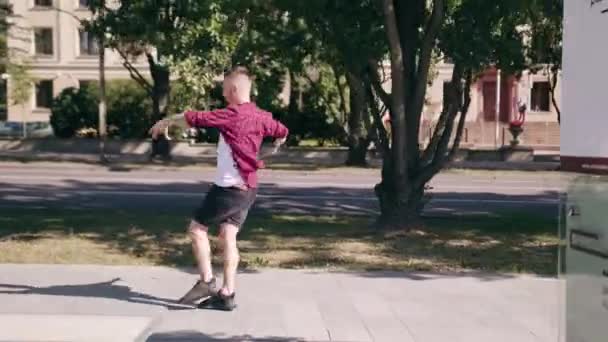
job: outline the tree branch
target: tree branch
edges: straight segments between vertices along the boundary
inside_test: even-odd
[[[427,147],[423,153],[422,158],[421,156],[422,165],[426,165],[430,164],[436,151],[438,146],[449,115],[449,111],[447,107],[443,108],[434,130]]]
[[[411,110],[416,113],[422,110],[424,103],[424,94],[426,93],[428,78],[432,55],[433,48],[435,47],[435,42],[444,17],[444,0],[434,0],[432,15],[427,25],[424,37],[422,42],[416,80],[416,86],[414,94],[414,102],[412,105]]]
[[[412,95],[413,85],[416,76],[419,33],[420,24],[424,17],[425,8],[427,0],[409,0],[405,1],[393,0],[395,8],[397,20],[397,30],[400,43],[403,52],[403,62],[404,92],[399,95],[408,98]],[[410,103],[407,103],[407,110],[410,106]]]
[[[550,86],[551,97],[552,103],[557,113],[557,115],[558,123],[561,124],[561,111],[558,103],[557,102],[555,91],[558,81],[558,79],[559,69],[555,67],[552,67],[548,74],[551,87]]]
[[[466,118],[471,101],[471,96],[470,92],[472,84],[472,70],[467,70],[465,78],[465,84],[463,93],[465,98],[462,106],[460,109],[460,116],[455,138],[450,152],[448,156],[447,161],[449,162],[453,161],[456,153],[460,147],[462,136],[466,122]]]
[[[153,87],[148,80],[146,80],[143,76],[131,63],[128,59],[128,55],[118,48],[115,49],[123,59],[123,66],[129,71],[131,78],[137,82],[150,95],[152,94]]]
[[[340,108],[342,112],[342,117],[341,124],[344,126],[346,123],[346,118],[348,110],[347,110],[346,106],[346,102],[343,88],[340,81],[340,76],[338,72],[338,69],[333,65],[331,65],[335,79],[336,84],[340,99]]]
[[[385,104],[381,110],[379,107],[378,98],[375,93],[373,85],[368,84],[367,88],[368,96],[370,99],[369,103],[370,109],[372,116],[374,125],[373,125],[377,132],[376,137],[377,146],[381,149],[381,153],[383,157],[389,152],[390,148],[387,131],[382,121],[382,117],[387,108]]]
[[[391,117],[393,137],[392,151],[392,161],[391,165],[393,169],[392,175],[393,179],[402,182],[407,182],[409,172],[408,167],[408,162],[406,157],[407,145],[407,141],[405,135],[406,131],[405,112],[405,86],[404,67],[403,52],[398,29],[393,0],[383,0],[383,9],[385,21],[385,27],[390,48],[391,64],[392,90],[391,103]]]
[[[77,21],[81,24],[85,23],[87,21],[81,19],[72,13],[57,7],[53,7],[55,6],[51,7],[52,10],[55,10],[61,13],[69,15],[71,17]]]
[[[411,79],[410,83],[406,89],[408,98],[406,105],[407,139],[407,147],[408,165],[410,168],[417,169],[421,162],[419,137],[421,120],[425,97],[428,85],[428,78],[432,55],[438,33],[443,21],[444,13],[444,0],[434,0],[432,13],[425,26],[420,18],[415,26],[415,31],[407,30],[408,34],[413,35],[405,41],[410,42],[410,46],[403,48],[406,50],[417,50],[418,53],[413,62],[406,60],[410,64],[411,70],[406,69],[407,77]],[[425,11],[427,1],[425,0],[418,4],[414,11]],[[418,29],[424,25],[424,37],[420,41]],[[409,20],[417,20],[410,17]]]
[[[390,107],[391,101],[391,95],[385,91],[382,85],[382,81],[378,72],[378,63],[374,60],[369,60],[369,74],[371,77],[371,83],[377,95],[386,107]]]
[[[429,146],[425,152],[425,156],[426,164],[417,178],[414,183],[414,189],[425,184],[439,171],[446,161],[448,146],[451,139],[455,118],[462,106],[462,69],[459,65],[455,65],[449,89],[447,109],[444,108],[442,115],[445,115],[444,129],[439,134],[437,129],[432,139],[437,141],[432,144],[435,146]]]

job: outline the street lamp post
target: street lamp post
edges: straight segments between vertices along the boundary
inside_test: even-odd
[[[107,159],[105,155],[105,143],[107,134],[106,123],[106,119],[107,107],[106,103],[105,80],[105,38],[103,32],[99,37],[99,81],[100,85],[99,118],[99,139],[100,161],[106,163]]]

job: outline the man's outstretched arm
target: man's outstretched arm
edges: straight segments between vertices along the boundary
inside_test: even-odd
[[[265,124],[265,133],[264,131],[265,136],[275,138],[275,145],[279,146],[280,145],[284,144],[287,138],[289,131],[287,127],[280,122],[276,120],[271,117],[269,117]]]
[[[188,111],[170,116],[159,121],[151,128],[149,132],[155,140],[160,135],[165,133],[168,127],[175,125],[185,129],[192,127],[207,127],[222,128],[228,121],[229,113],[225,110],[218,110],[214,111]]]

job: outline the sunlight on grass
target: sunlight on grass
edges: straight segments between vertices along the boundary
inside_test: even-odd
[[[240,236],[241,266],[247,268],[269,267],[302,268],[315,267],[356,270],[423,270],[434,271],[479,270],[554,274],[557,254],[556,221],[513,213],[505,213],[504,217],[494,218],[467,217],[427,220],[421,228],[408,231],[382,233],[370,230],[368,219],[331,216],[318,217],[286,215],[264,216],[251,216]],[[13,210],[0,221],[0,262],[29,263],[147,264],[154,265],[193,266],[194,261],[186,231],[187,219],[181,216],[161,213],[154,215],[121,211],[55,211]],[[212,242],[216,263],[222,261],[215,236]]]

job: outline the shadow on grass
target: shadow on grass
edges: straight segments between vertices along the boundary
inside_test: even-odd
[[[385,234],[370,230],[366,218],[323,217],[252,214],[240,237],[241,265],[244,270],[262,267],[300,268],[314,267],[358,271],[365,275],[367,271],[422,271],[448,275],[462,271],[528,273],[553,276],[556,272],[557,248],[557,221],[520,213],[513,213],[497,217],[473,218],[427,219],[419,229]],[[0,219],[0,243],[23,242],[33,244],[40,239],[52,239],[58,236],[77,236],[103,245],[134,258],[144,259],[151,264],[191,268],[195,266],[189,242],[185,232],[187,221],[182,215],[114,210],[71,211],[67,210],[13,210]],[[215,264],[219,264],[221,255],[213,240]]]

